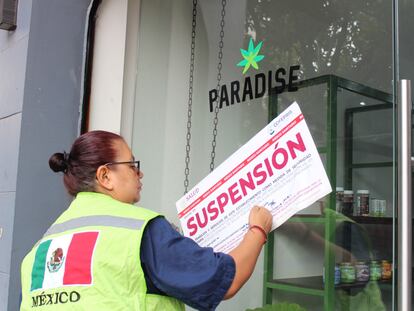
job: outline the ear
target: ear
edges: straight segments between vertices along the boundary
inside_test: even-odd
[[[113,190],[113,185],[111,176],[111,172],[109,168],[107,166],[103,165],[97,169],[96,176],[97,185],[105,189],[110,191]]]

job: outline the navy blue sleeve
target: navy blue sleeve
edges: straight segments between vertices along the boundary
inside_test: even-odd
[[[232,257],[223,253],[215,253],[212,248],[202,248],[191,239],[184,237],[175,230],[164,217],[156,217],[146,226],[142,239],[140,257],[146,280],[148,293],[166,295],[173,297],[198,310],[214,310],[221,301],[233,281],[235,273],[235,264]]]

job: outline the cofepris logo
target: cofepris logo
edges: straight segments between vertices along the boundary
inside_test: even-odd
[[[255,48],[254,45],[252,37],[249,42],[248,50],[240,49],[240,51],[244,59],[237,64],[237,66],[244,67],[243,72],[243,74],[245,74],[251,66],[257,70],[259,69],[258,64],[264,57],[264,55],[259,55],[259,52],[261,48],[263,42],[261,41]]]
[[[217,88],[209,90],[209,109],[212,113],[217,101],[220,110],[225,106],[230,106],[236,103],[242,103],[249,100],[257,99],[269,94],[279,94],[286,91],[290,92],[297,91],[297,87],[294,83],[298,78],[298,72],[300,69],[300,65],[291,65],[288,70],[282,67],[277,68],[270,70],[259,72],[252,77],[247,75],[241,80],[236,80],[229,83],[223,83],[218,91]],[[265,59],[264,51],[265,49],[265,42],[261,41],[255,46],[254,40],[250,37],[247,50],[240,49],[243,59],[235,65],[239,67],[243,67],[242,75],[251,72],[250,68],[254,68],[257,72],[259,69],[259,62]],[[264,67],[263,62],[260,67]]]

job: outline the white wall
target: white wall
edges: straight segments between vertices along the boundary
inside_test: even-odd
[[[0,30],[0,139],[0,255],[0,310],[6,310],[8,305],[10,271],[12,248],[13,227],[15,207],[17,174],[18,164],[21,121],[25,81],[26,66],[30,21],[32,5],[31,1],[20,1],[18,6],[17,27],[16,31],[8,31]]]
[[[119,134],[121,130],[122,100],[123,96],[123,85],[125,54],[126,36],[126,31],[128,0],[122,0],[114,1],[108,0],[103,0],[97,12],[96,26],[94,46],[93,65],[91,80],[90,109],[89,130],[95,130],[99,129],[111,131]]]

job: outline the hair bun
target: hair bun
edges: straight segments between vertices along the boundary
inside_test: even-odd
[[[64,172],[68,169],[67,154],[65,153],[56,153],[52,155],[49,160],[49,167],[55,172]]]

